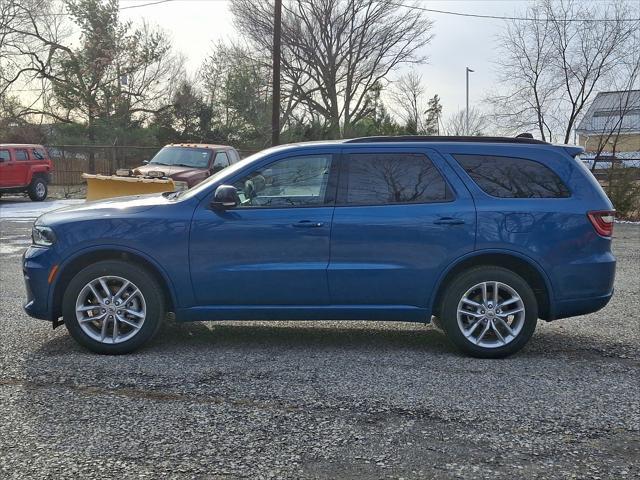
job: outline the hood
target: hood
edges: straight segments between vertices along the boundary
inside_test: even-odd
[[[206,168],[200,168],[190,167],[153,164],[148,164],[134,169],[134,171],[144,175],[151,171],[161,171],[168,177],[176,181],[182,181],[187,182],[188,186],[191,187],[206,179],[209,175],[209,170]]]
[[[176,174],[194,171],[200,172],[207,169],[205,169],[190,167],[167,165],[163,165],[150,163],[133,169],[134,172],[138,172],[144,175],[151,171],[157,171],[164,172],[165,175],[171,177]]]
[[[96,219],[135,214],[150,209],[154,207],[170,203],[172,202],[161,193],[157,194],[153,194],[118,197],[102,200],[92,201],[55,210],[44,214],[37,219],[35,223],[50,226],[60,223],[84,219]]]

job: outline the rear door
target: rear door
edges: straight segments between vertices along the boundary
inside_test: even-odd
[[[466,187],[440,155],[433,150],[422,148],[381,146],[373,148],[345,146],[342,155],[338,195],[332,226],[331,255],[328,272],[331,303],[347,305],[399,305],[423,307],[427,305],[434,286],[440,274],[457,257],[473,250],[475,241],[476,215],[473,201]]]
[[[15,161],[14,165],[15,171],[15,177],[17,181],[17,185],[27,185],[30,181],[29,177],[29,173],[33,164],[35,163],[33,159],[29,156],[28,149],[24,148],[16,148],[13,153]]]

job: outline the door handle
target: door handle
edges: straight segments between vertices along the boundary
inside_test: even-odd
[[[442,217],[434,221],[434,224],[441,225],[461,225],[465,223],[465,221],[459,218],[449,217]]]
[[[292,226],[298,228],[316,228],[321,227],[325,224],[322,222],[316,222],[307,220],[303,220],[296,223],[293,223]]]

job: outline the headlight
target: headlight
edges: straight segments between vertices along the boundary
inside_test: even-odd
[[[55,234],[51,228],[43,226],[34,225],[32,229],[32,240],[34,245],[47,246],[51,246],[56,240]]]
[[[188,183],[184,181],[174,181],[176,180],[173,181],[174,185],[174,190],[177,191],[181,191],[186,190],[190,187],[188,187]]]

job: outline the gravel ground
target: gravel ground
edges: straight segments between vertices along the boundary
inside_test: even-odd
[[[135,354],[119,357],[96,356],[79,348],[62,327],[53,332],[48,323],[28,318],[21,309],[24,293],[19,257],[29,241],[30,222],[8,219],[0,221],[0,478],[74,478],[78,476],[133,478],[464,478],[640,478],[640,278],[640,226],[617,224],[614,243],[619,262],[616,293],[610,305],[598,313],[548,324],[541,321],[530,343],[520,354],[505,360],[476,360],[459,355],[436,328],[419,324],[360,322],[237,322],[169,324],[151,345]]]

